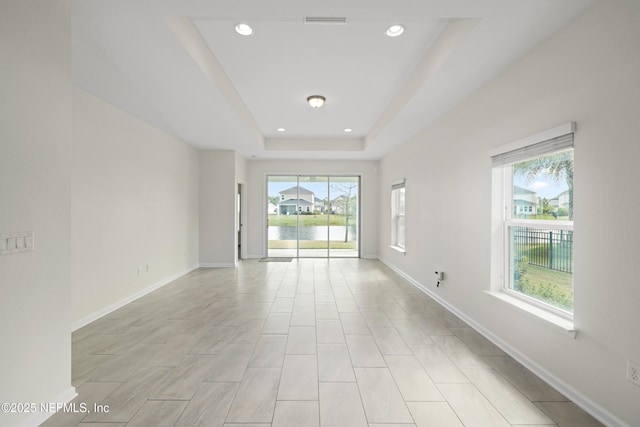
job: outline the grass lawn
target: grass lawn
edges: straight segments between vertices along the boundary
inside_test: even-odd
[[[328,216],[327,214],[307,215],[280,215],[270,214],[268,217],[268,222],[269,226],[296,226],[298,223],[298,216],[300,221],[300,226],[326,226],[328,218],[329,217],[329,225],[336,226],[342,226],[346,225],[346,216],[334,214]],[[351,217],[349,223],[353,224],[355,219]]]
[[[568,216],[561,216],[555,217],[550,214],[536,214],[534,215],[529,215],[523,216],[525,215],[515,216],[518,218],[530,219],[535,220],[569,220]]]
[[[268,240],[268,249],[296,249],[296,242],[292,240]],[[327,241],[301,240],[300,242],[300,249],[327,249]],[[356,242],[354,241],[345,242],[341,241],[330,241],[330,249],[356,249]]]
[[[559,288],[568,291],[572,291],[573,287],[573,277],[571,273],[562,272],[534,265],[529,265],[526,267],[527,271],[527,276],[530,280],[542,283],[554,283]]]

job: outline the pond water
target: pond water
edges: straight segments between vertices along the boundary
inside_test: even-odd
[[[346,226],[301,226],[299,229],[299,240],[323,240],[344,241]],[[297,232],[298,227],[292,226],[270,226],[268,229],[268,240],[294,240],[298,239]],[[349,225],[348,240],[352,241],[357,239],[356,225]]]

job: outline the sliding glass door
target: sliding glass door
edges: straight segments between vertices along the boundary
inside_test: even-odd
[[[329,184],[330,203],[329,216],[329,256],[334,257],[359,257],[359,191],[360,177],[344,176],[342,177],[330,177]]]
[[[267,223],[268,231],[267,235],[268,247],[268,257],[297,257],[297,244],[298,236],[297,229],[298,225],[297,216],[298,209],[297,176],[269,176],[267,188]]]
[[[322,176],[301,175],[297,176],[267,176],[267,253],[269,257],[359,257],[359,202],[360,178],[356,176]]]
[[[299,201],[301,209],[298,218],[298,257],[328,257],[328,237],[327,232],[328,228],[327,202],[328,188],[328,177],[324,176],[299,176],[298,181]]]

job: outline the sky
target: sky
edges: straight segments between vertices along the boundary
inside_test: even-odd
[[[552,199],[568,189],[566,182],[563,178],[556,183],[552,178],[545,174],[540,174],[536,179],[529,182],[525,177],[519,176],[514,176],[514,184],[520,187],[526,188],[537,193],[537,196],[543,198]]]
[[[324,182],[320,181],[323,178],[319,178],[319,182],[301,182],[300,186],[314,192],[316,198],[323,199],[327,197],[327,183],[326,176]],[[269,180],[268,185],[268,195],[271,197],[278,196],[278,192],[296,186],[296,178],[294,175],[289,182],[276,182]],[[334,184],[332,182],[332,187],[338,187],[341,185],[351,185],[351,182],[342,184],[338,182]],[[332,189],[332,193],[331,197],[334,198],[342,192]]]

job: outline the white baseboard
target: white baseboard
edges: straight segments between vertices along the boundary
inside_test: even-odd
[[[30,417],[18,426],[23,427],[39,427],[42,423],[55,414],[55,412],[36,412]],[[68,403],[72,400],[78,395],[76,391],[75,387],[70,387],[60,394],[54,399],[45,403],[57,403],[64,404]]]
[[[426,287],[391,263],[384,259],[380,258],[380,261],[414,286],[435,300],[448,310],[463,320],[470,326],[490,341],[573,402],[575,404],[607,426],[612,427],[632,427],[627,424],[592,400],[585,396],[568,384],[558,378],[532,360],[523,353],[519,351],[442,298],[436,293]]]
[[[233,263],[200,263],[200,268],[235,268],[237,264]]]
[[[71,324],[71,330],[72,332],[118,309],[131,302],[144,296],[157,289],[198,268],[198,266],[194,266],[170,276],[125,298],[102,309]]]
[[[364,254],[366,255],[362,255],[361,258],[366,259],[379,259],[378,256],[379,255]]]

